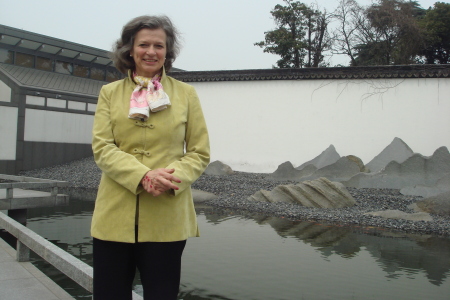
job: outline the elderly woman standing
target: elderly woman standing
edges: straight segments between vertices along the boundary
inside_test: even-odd
[[[129,75],[124,79],[108,84],[101,89],[94,120],[92,145],[95,160],[102,172],[90,231],[93,237],[94,275],[94,300],[131,299],[132,281],[138,268],[144,291],[144,299],[176,299],[179,291],[181,258],[187,238],[199,235],[190,185],[202,174],[209,162],[209,141],[206,125],[198,97],[193,87],[178,81],[166,75],[176,57],[179,49],[177,32],[168,17],[142,16],[132,20],[123,27],[121,38],[117,41],[113,54],[113,60],[117,69]]]

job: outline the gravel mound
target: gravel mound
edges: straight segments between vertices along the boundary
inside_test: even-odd
[[[422,221],[415,222],[406,220],[387,219],[365,215],[368,212],[387,210],[398,210],[409,213],[415,212],[407,206],[423,198],[422,197],[401,195],[397,189],[347,188],[350,193],[357,201],[357,205],[347,208],[331,209],[309,208],[287,203],[267,203],[251,201],[247,199],[252,194],[262,189],[271,190],[278,185],[296,183],[291,181],[275,182],[265,178],[270,174],[235,172],[230,175],[203,175],[193,184],[193,188],[216,194],[218,198],[203,203],[221,209],[231,210],[235,212],[248,212],[287,218],[293,220],[305,220],[326,222],[333,224],[381,227],[402,231],[450,236],[450,217],[432,215],[433,221],[428,222]],[[24,172],[19,175],[49,179],[67,181],[72,188],[97,189],[100,180],[101,172],[95,164],[93,158],[89,157],[66,164]]]

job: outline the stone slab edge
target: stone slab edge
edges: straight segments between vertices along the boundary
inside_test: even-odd
[[[92,267],[88,265],[52,243],[9,217],[3,213],[0,212],[0,227],[2,227],[38,255],[51,264],[88,291],[92,292],[93,271]],[[133,292],[133,300],[142,300],[142,297]]]
[[[64,289],[51,280],[47,280],[49,278],[30,262],[20,262],[20,265],[23,267],[38,280],[59,299],[64,300],[73,300],[74,298],[67,293]],[[16,256],[16,251],[2,239],[0,237],[0,247],[13,258],[17,257]]]

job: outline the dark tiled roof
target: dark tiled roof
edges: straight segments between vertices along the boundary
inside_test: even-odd
[[[313,68],[291,69],[268,69],[246,70],[214,71],[171,72],[170,75],[179,80],[187,82],[226,81],[243,81],[266,80],[300,80],[323,79],[357,79],[420,78],[443,78],[450,77],[450,65],[407,65],[403,66],[376,66],[354,67]]]
[[[44,53],[56,55],[65,58],[73,59],[77,58],[77,60],[94,62],[101,65],[107,65],[111,63],[111,59],[109,57],[109,52],[104,50],[72,42],[51,37],[3,25],[0,24],[0,45],[5,45],[19,50],[20,51],[26,49],[34,51],[37,53]]]
[[[21,87],[32,89],[33,88],[40,91],[44,90],[48,91],[64,93],[72,93],[80,95],[97,97],[102,86],[108,83],[108,82],[79,77],[51,72],[30,68],[7,64],[0,63],[0,71]]]

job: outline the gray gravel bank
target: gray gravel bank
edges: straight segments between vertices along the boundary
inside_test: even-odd
[[[265,179],[266,174],[235,172],[233,175],[221,176],[213,176],[203,175],[194,183],[193,188],[213,193],[219,198],[204,203],[214,207],[239,211],[244,211],[272,216],[283,217],[294,220],[308,220],[350,225],[383,227],[403,231],[450,236],[450,217],[432,215],[434,220],[429,222],[420,221],[416,222],[404,220],[385,219],[379,217],[365,216],[364,213],[368,212],[393,209],[410,213],[414,212],[407,207],[422,197],[406,196],[400,194],[399,190],[387,189],[363,189],[347,188],[357,202],[357,206],[341,209],[318,209],[283,203],[263,203],[246,200],[249,196],[261,189],[270,190],[281,184],[294,183],[289,181],[281,182],[275,182]],[[73,188],[96,189],[99,183],[101,173],[91,157],[62,165],[24,172],[20,175],[57,180],[68,181]]]

